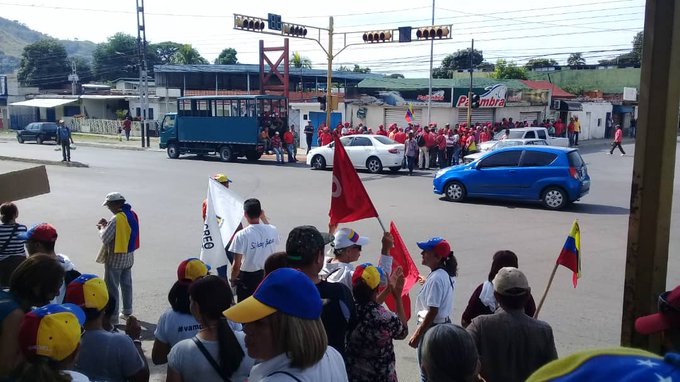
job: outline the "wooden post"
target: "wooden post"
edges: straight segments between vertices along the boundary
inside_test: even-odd
[[[623,300],[621,345],[643,348],[656,353],[661,351],[661,335],[646,336],[634,331],[634,322],[637,317],[656,311],[656,296],[666,289],[668,253],[678,121],[678,108],[680,101],[680,0],[646,0],[642,65],[640,85],[639,115],[632,180],[626,266]]]
[[[537,319],[545,300],[554,278],[557,269],[559,264],[556,263],[553,269],[549,279],[548,283],[544,292],[541,298],[538,306],[534,315],[534,318]]]

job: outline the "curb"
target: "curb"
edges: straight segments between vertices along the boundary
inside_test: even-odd
[[[150,148],[134,146],[123,146],[115,144],[96,142],[88,142],[78,141],[77,144],[79,146],[87,147],[108,148],[125,150],[138,151],[156,151],[161,152],[165,151],[155,148]],[[0,136],[0,141],[5,141],[12,142],[17,140],[14,138],[6,137]]]
[[[89,165],[85,163],[75,161],[71,162],[67,162],[51,160],[45,160],[25,158],[18,157],[0,156],[0,160],[4,160],[22,162],[36,164],[50,165],[68,167],[89,168]]]

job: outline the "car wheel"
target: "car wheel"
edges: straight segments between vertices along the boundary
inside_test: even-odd
[[[228,145],[220,147],[219,152],[220,157],[222,161],[229,162],[235,160],[234,154],[232,148]]]
[[[376,157],[372,157],[368,159],[366,163],[366,167],[370,173],[380,173],[383,169],[381,161],[377,158]]]
[[[18,136],[17,137],[17,141],[21,144],[23,144],[25,142],[23,138],[24,137]]]
[[[452,201],[459,202],[464,199],[466,195],[466,191],[465,186],[461,183],[457,181],[453,181],[448,183],[445,187],[445,196],[447,200]]]
[[[167,154],[169,158],[173,159],[177,159],[180,155],[180,151],[178,145],[175,143],[169,143],[167,147]]]
[[[389,168],[391,172],[395,173],[399,171],[401,168],[401,166],[394,166]]]
[[[541,200],[544,206],[548,209],[555,210],[559,210],[563,208],[567,205],[568,201],[566,193],[560,188],[556,187],[549,187],[545,189],[542,195]]]
[[[43,142],[42,136],[41,138],[39,135],[36,139],[36,143],[39,145],[41,145]]]
[[[316,154],[312,159],[311,164],[311,165],[314,169],[321,170],[325,169],[326,167],[326,163],[325,158],[321,155]]]

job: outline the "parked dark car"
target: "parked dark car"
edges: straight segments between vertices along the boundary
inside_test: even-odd
[[[46,141],[57,141],[57,124],[53,122],[34,122],[29,124],[22,130],[17,130],[17,139],[19,143],[23,143],[26,141],[36,141],[37,144],[41,144]]]
[[[579,199],[589,192],[591,182],[586,165],[577,149],[551,146],[514,146],[488,152],[480,158],[470,163],[446,168],[437,172],[433,182],[435,194],[444,194],[447,199],[453,201],[461,201],[467,197],[481,197],[485,198],[539,201],[548,209],[558,210]]]

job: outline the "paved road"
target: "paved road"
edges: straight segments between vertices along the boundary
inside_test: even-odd
[[[560,355],[585,347],[617,345],[619,340],[630,187],[633,156],[608,156],[602,143],[583,147],[582,152],[593,180],[591,194],[567,210],[559,212],[546,211],[535,205],[477,201],[462,203],[445,202],[432,193],[432,172],[423,172],[413,177],[389,174],[375,175],[361,172],[361,177],[383,221],[395,220],[418,265],[421,258],[414,242],[436,235],[444,236],[451,242],[460,265],[455,297],[454,321],[458,322],[471,292],[487,275],[492,254],[498,249],[511,249],[519,255],[521,268],[526,272],[537,299],[545,286],[553,264],[574,219],[580,219],[583,251],[583,276],[577,289],[571,288],[571,273],[563,268],[559,270],[541,317],[553,325]],[[137,253],[135,268],[135,313],[151,332],[159,315],[168,305],[166,296],[175,276],[176,264],[184,258],[197,255],[201,229],[200,204],[206,193],[206,178],[214,172],[224,172],[234,180],[232,188],[244,197],[259,197],[272,222],[279,227],[283,240],[294,226],[307,223],[325,228],[330,198],[331,171],[312,171],[302,165],[277,166],[271,161],[226,163],[189,157],[172,161],[161,152],[146,152],[80,147],[72,153],[72,159],[89,164],[89,168],[48,166],[52,193],[19,202],[20,221],[27,224],[45,221],[55,224],[59,232],[58,250],[70,256],[82,271],[103,274],[103,267],[94,262],[99,246],[95,225],[99,218],[109,216],[101,204],[104,194],[116,190],[124,194],[140,216],[142,247]],[[20,145],[15,142],[0,142],[0,155],[60,160],[60,155],[52,146]],[[403,381],[416,380],[417,370],[414,351],[402,340],[396,344],[398,373]],[[377,261],[380,229],[375,218],[350,225],[361,233],[375,239],[364,250],[362,260]],[[675,191],[669,253],[676,254],[680,251],[680,192]],[[668,284],[680,284],[680,257],[671,255]],[[12,161],[0,161],[0,173],[32,165]],[[675,188],[680,190],[680,167],[676,161]],[[163,380],[164,368],[154,368],[154,380]],[[623,145],[628,153],[633,154],[634,146]],[[145,341],[145,348],[150,355],[150,341]],[[414,300],[419,288],[415,287],[411,294]]]

